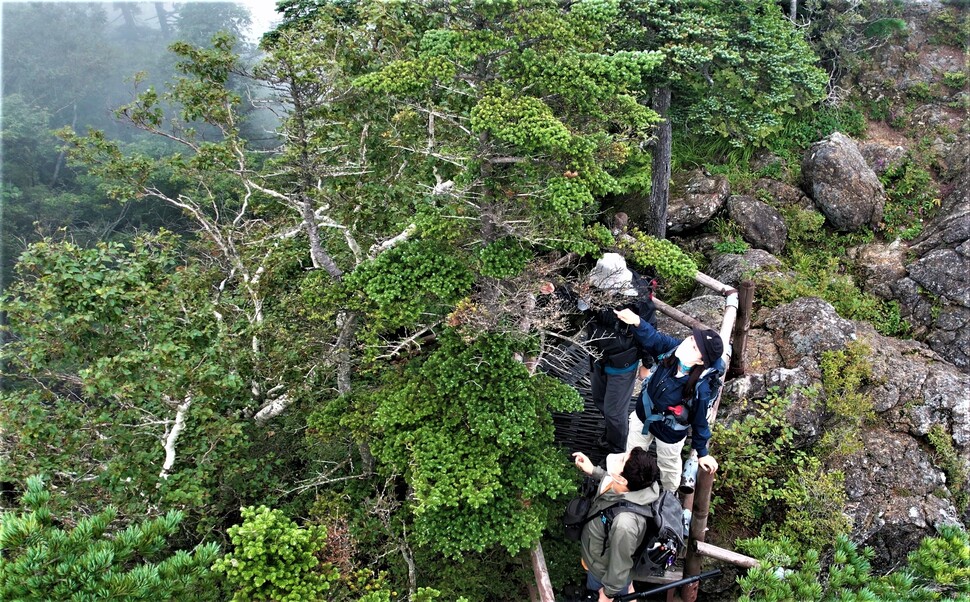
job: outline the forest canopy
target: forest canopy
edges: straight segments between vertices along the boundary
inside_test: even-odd
[[[526,595],[530,549],[553,532],[578,478],[554,435],[553,414],[583,409],[577,390],[535,367],[577,333],[576,320],[563,300],[539,293],[544,281],[574,282],[600,254],[622,244],[612,226],[619,200],[637,199],[644,211],[624,243],[633,268],[656,274],[671,291],[693,285],[696,259],[663,238],[667,199],[650,180],[671,170],[671,136],[712,138],[733,148],[764,147],[783,125],[823,99],[828,79],[812,49],[775,3],[665,0],[441,0],[422,2],[364,0],[280,0],[282,23],[262,39],[258,61],[239,36],[246,14],[189,3],[158,18],[171,29],[156,68],[129,74],[133,96],[116,103],[112,119],[77,120],[87,104],[115,100],[99,93],[111,58],[99,38],[119,35],[141,49],[138,30],[110,30],[103,10],[86,5],[4,7],[5,29],[47,19],[57,31],[73,29],[76,59],[96,67],[93,76],[52,69],[28,78],[26,59],[4,55],[4,179],[6,260],[12,263],[12,235],[30,240],[6,278],[0,430],[4,487],[23,495],[23,511],[3,515],[0,538],[4,550],[25,550],[0,560],[0,593],[27,598],[13,578],[44,562],[26,547],[28,527],[50,540],[88,549],[75,579],[111,568],[96,590],[131,599],[315,599],[348,600],[518,599]],[[59,596],[64,584],[37,582],[36,590]],[[757,574],[746,591],[756,591],[769,576]],[[101,537],[119,524],[124,537]],[[29,222],[48,220],[38,236]]]

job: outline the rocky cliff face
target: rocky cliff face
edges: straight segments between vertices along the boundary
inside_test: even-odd
[[[821,360],[823,352],[843,350],[852,341],[862,341],[870,350],[871,377],[863,388],[879,418],[860,433],[860,451],[833,459],[826,468],[844,472],[848,505],[845,510],[852,520],[854,539],[876,549],[875,566],[887,570],[905,561],[906,554],[941,524],[966,524],[970,516],[961,514],[954,504],[946,474],[936,465],[935,452],[927,437],[934,425],[940,425],[951,438],[966,469],[970,467],[970,378],[923,343],[882,337],[868,324],[841,319],[830,304],[815,298],[805,298],[759,313],[749,336],[752,344],[747,347],[748,375],[728,382],[722,399],[723,421],[732,421],[732,405],[741,398],[764,398],[770,388],[779,388],[793,398],[787,418],[807,443],[818,439],[823,431],[825,409],[819,399],[801,394],[806,387],[822,384]]]

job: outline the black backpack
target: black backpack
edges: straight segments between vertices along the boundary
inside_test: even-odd
[[[619,502],[593,514],[589,514],[597,489],[597,481],[587,476],[581,488],[580,496],[569,501],[564,518],[564,526],[567,539],[578,542],[585,524],[600,517],[605,528],[604,553],[608,542],[613,520],[620,512],[631,512],[647,517],[650,528],[647,535],[633,554],[634,566],[632,570],[636,573],[652,573],[664,571],[676,558],[678,553],[684,546],[683,523],[683,508],[675,494],[662,490],[659,498],[647,506],[628,502]]]
[[[632,327],[622,322],[616,317],[612,308],[604,308],[595,312],[589,327],[589,340],[602,354],[604,362],[614,368],[623,369],[635,363],[642,355]],[[656,306],[653,300],[653,294],[656,287],[656,281],[645,277],[633,271],[633,285],[639,295],[629,303],[618,308],[630,308],[644,320],[656,326]]]

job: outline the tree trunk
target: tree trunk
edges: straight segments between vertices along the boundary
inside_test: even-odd
[[[168,17],[169,13],[165,9],[163,2],[154,2],[155,9],[159,24],[160,30],[166,40],[170,37],[170,29],[168,21]]]
[[[664,120],[657,126],[657,142],[653,148],[652,161],[651,188],[647,218],[647,233],[660,239],[665,238],[671,174],[671,158],[672,128],[668,117],[671,99],[671,91],[669,86],[665,86],[655,91],[653,101],[653,108]]]
[[[51,180],[51,187],[55,186],[58,180],[60,171],[66,157],[67,149],[63,147],[57,158]],[[76,131],[77,119],[77,104],[76,100],[73,104],[73,114],[71,126],[72,131]]]
[[[134,34],[136,24],[133,3],[127,2],[114,3],[122,14],[125,24],[129,34]]]

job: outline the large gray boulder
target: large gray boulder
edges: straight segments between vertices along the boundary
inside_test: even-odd
[[[708,289],[708,294],[695,297],[678,306],[678,310],[698,320],[712,329],[719,330],[723,319],[725,301],[723,296],[712,294]],[[657,318],[657,329],[673,337],[685,338],[691,335],[691,329],[663,314],[658,311]]]
[[[782,217],[776,209],[752,196],[744,195],[731,195],[727,201],[727,208],[730,219],[740,226],[743,238],[755,248],[762,249],[776,255],[784,251],[788,235],[788,229]]]
[[[801,190],[784,182],[768,178],[761,178],[754,183],[752,190],[756,196],[760,196],[765,195],[778,206],[785,207],[796,207],[802,209],[814,209],[814,203]]]
[[[886,195],[881,182],[862,156],[854,140],[836,131],[827,138],[812,145],[802,161],[803,189],[836,230],[850,231],[865,227],[877,228],[882,218]]]
[[[785,276],[779,271],[782,267],[782,262],[772,254],[762,249],[749,249],[742,254],[722,254],[717,256],[704,271],[711,277],[725,284],[738,288],[743,280],[759,277],[768,278]],[[702,289],[698,288],[694,291],[696,295]]]
[[[823,352],[843,350],[847,344],[857,338],[854,323],[840,317],[832,306],[821,298],[805,297],[773,309],[764,321],[765,326],[772,331],[774,340],[786,368],[804,367],[817,375],[819,371],[818,364]]]
[[[697,228],[708,222],[724,205],[730,193],[730,186],[726,177],[709,175],[702,170],[695,170],[675,177],[671,197],[668,204],[667,231],[671,233],[679,233]]]

